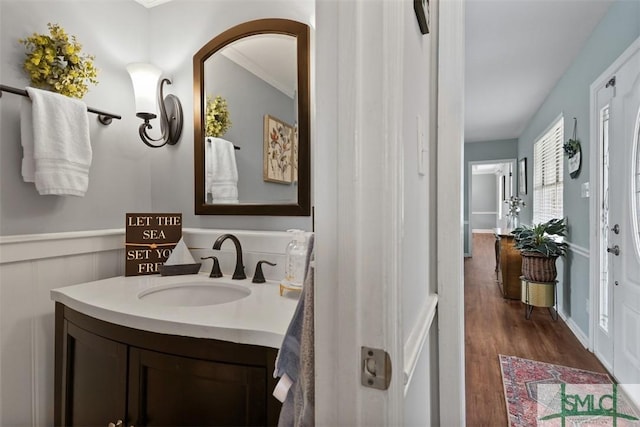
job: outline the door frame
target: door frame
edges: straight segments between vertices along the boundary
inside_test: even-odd
[[[464,296],[463,245],[464,219],[463,211],[464,101],[465,1],[440,1],[438,18],[437,125],[437,207],[436,211],[437,233],[437,265],[438,313],[440,426],[465,426],[466,415],[465,392]]]
[[[516,174],[517,170],[517,159],[513,158],[509,159],[501,159],[487,160],[469,161],[467,167],[467,186],[468,190],[467,205],[465,208],[467,214],[468,222],[467,238],[469,251],[463,255],[467,257],[473,256],[473,245],[471,221],[472,207],[472,187],[473,189],[472,180],[472,169],[473,165],[484,164],[511,164],[512,168],[512,174],[511,178],[512,188],[512,195],[517,195],[517,178]],[[501,203],[500,199],[497,203]]]
[[[597,92],[606,86],[611,77],[640,49],[640,36],[590,85],[590,135],[589,139],[590,167],[590,175],[592,183],[589,212],[590,223],[597,226],[591,227],[590,246],[589,254],[599,254],[601,244],[600,229],[602,213],[601,204],[602,179],[601,174],[602,155],[598,130],[599,111],[597,105]],[[595,354],[595,332],[598,325],[598,314],[599,304],[598,293],[600,273],[600,262],[590,262],[589,311],[589,322],[588,349]]]

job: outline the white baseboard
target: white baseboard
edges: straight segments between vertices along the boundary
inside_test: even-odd
[[[575,322],[569,317],[568,318],[562,310],[558,312],[560,318],[564,321],[574,335],[583,346],[586,350],[589,347],[588,342],[588,338]]]
[[[472,233],[488,233],[493,234],[493,229],[472,229]]]

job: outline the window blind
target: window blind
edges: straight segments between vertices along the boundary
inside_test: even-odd
[[[545,222],[553,218],[563,218],[563,142],[564,120],[562,116],[551,128],[534,143],[533,164],[533,224]]]

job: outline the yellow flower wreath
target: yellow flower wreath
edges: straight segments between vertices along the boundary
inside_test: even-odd
[[[82,98],[87,92],[89,83],[97,84],[97,70],[93,63],[95,56],[81,53],[82,46],[77,41],[74,35],[68,36],[64,29],[57,24],[48,23],[49,35],[35,33],[30,37],[18,41],[26,46],[26,56],[23,67],[30,77],[32,86],[60,93],[71,97]]]

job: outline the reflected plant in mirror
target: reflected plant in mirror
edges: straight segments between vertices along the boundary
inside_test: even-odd
[[[205,116],[205,135],[208,137],[222,137],[232,125],[232,123],[228,109],[226,100],[219,95],[214,98],[207,96],[207,100]]]
[[[241,24],[226,31],[213,39],[194,55],[194,145],[196,214],[273,215],[310,216],[310,157],[309,28],[306,24],[285,19],[262,19]],[[280,122],[285,137],[280,152],[272,144],[270,120]],[[231,128],[229,111],[233,112],[234,124]],[[274,160],[279,167],[274,169]]]

